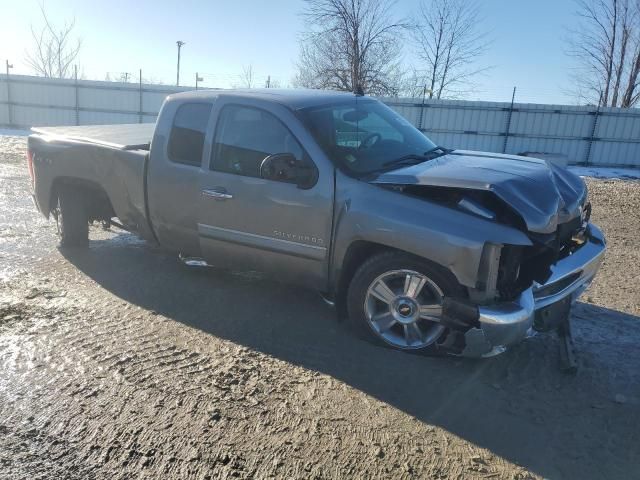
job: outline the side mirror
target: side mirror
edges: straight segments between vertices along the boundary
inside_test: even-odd
[[[278,153],[265,157],[262,161],[260,167],[260,177],[264,179],[296,184],[300,188],[311,188],[315,183],[317,179],[317,174],[316,170],[313,166],[297,160],[293,154],[289,153]]]

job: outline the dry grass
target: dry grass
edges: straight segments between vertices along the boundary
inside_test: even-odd
[[[640,316],[640,181],[602,180],[589,179],[588,183],[593,209],[593,221],[601,227],[605,233],[608,244],[608,251],[603,265],[594,283],[584,297],[582,301]]]

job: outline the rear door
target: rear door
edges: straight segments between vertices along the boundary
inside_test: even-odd
[[[197,205],[199,197],[199,180],[202,171],[203,155],[206,133],[210,127],[212,102],[204,101],[172,102],[165,103],[161,112],[152,145],[147,177],[148,206],[152,224],[157,238],[163,247],[191,256],[201,256],[197,227]]]
[[[198,230],[202,254],[209,263],[226,268],[264,271],[281,279],[321,289],[325,288],[327,280],[329,239],[331,234],[333,202],[333,168],[313,160],[302,142],[311,140],[291,111],[276,104],[220,97],[214,108],[215,126],[210,144],[208,168],[204,168],[201,177],[198,216]],[[297,160],[318,169],[318,180],[313,186],[303,189],[292,183],[260,178],[260,164],[265,157],[282,153],[293,154]]]

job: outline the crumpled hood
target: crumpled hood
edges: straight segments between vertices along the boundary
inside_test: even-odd
[[[586,186],[583,180],[562,167],[535,158],[480,152],[457,150],[448,154],[420,164],[402,168],[381,174],[371,182],[377,184],[419,185],[491,191],[510,206],[521,216],[530,231],[540,233],[552,233],[557,229],[557,225],[580,215],[586,194]]]

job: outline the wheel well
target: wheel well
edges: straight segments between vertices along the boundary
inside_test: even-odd
[[[358,268],[371,257],[386,252],[394,252],[403,253],[414,256],[422,261],[428,262],[432,267],[441,271],[443,275],[449,276],[454,282],[459,283],[453,273],[448,269],[439,264],[421,256],[417,256],[404,250],[391,247],[386,245],[365,241],[356,241],[349,246],[342,263],[342,267],[339,273],[337,282],[332,293],[336,306],[340,315],[346,315],[346,297],[349,285]],[[462,296],[467,297],[466,288]]]
[[[115,216],[115,212],[107,194],[99,184],[88,180],[69,177],[60,177],[55,180],[51,189],[50,210],[54,210],[60,190],[64,188],[72,188],[80,192],[84,201],[89,221],[102,220],[108,220]]]
[[[339,313],[346,315],[346,296],[348,287],[356,271],[366,260],[374,255],[384,252],[391,251],[400,251],[400,250],[384,245],[372,242],[359,240],[352,243],[347,250],[342,263],[337,282],[334,288],[333,294]]]

